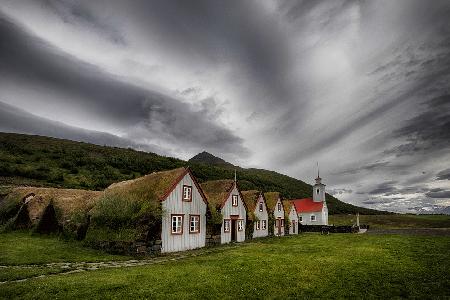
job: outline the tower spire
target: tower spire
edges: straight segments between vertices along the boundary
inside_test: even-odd
[[[320,178],[319,171],[319,164],[317,160],[317,178]]]

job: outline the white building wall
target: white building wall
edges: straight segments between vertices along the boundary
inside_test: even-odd
[[[298,216],[294,206],[292,204],[289,212],[289,219],[290,225],[289,230],[289,234],[298,234]]]
[[[203,247],[205,246],[206,224],[206,212],[207,206],[189,173],[184,176],[184,177],[177,185],[162,204],[163,213],[162,222],[162,229],[161,236],[162,246],[161,253],[181,251]],[[171,214],[183,214],[183,233],[180,235],[175,235],[171,233]],[[200,233],[189,233],[189,215],[200,215]],[[192,186],[192,202],[187,202],[182,200],[182,191],[183,185]]]
[[[222,216],[223,216],[223,220],[227,219],[231,219],[231,216],[238,216],[238,220],[239,219],[243,220],[244,226],[243,231],[238,231],[238,226],[236,225],[237,232],[236,237],[237,242],[241,242],[245,241],[246,216],[246,209],[244,205],[243,201],[237,188],[235,184],[233,189],[221,210]],[[222,220],[221,239],[222,244],[231,242],[231,232],[224,232],[224,223]],[[232,206],[232,195],[238,195],[238,206]],[[230,228],[231,230],[231,223]]]
[[[256,204],[255,210],[254,213],[257,219],[259,220],[260,228],[259,230],[255,229],[257,228],[256,220],[254,223],[254,227],[253,236],[255,238],[268,236],[268,214],[266,204],[262,195],[260,195]],[[262,229],[262,221],[265,220],[266,224],[266,229]],[[263,203],[263,211],[259,211],[259,203]]]
[[[274,212],[274,235],[278,236],[279,229],[277,226],[277,220],[280,219],[284,220],[284,208],[280,199],[279,198],[273,210]],[[281,232],[280,236],[284,236],[284,226],[281,227]],[[279,212],[278,208],[279,202],[281,205],[281,209]],[[283,222],[284,224],[284,221]]]
[[[306,225],[328,225],[328,215],[327,211],[325,214],[323,207],[322,211],[315,212],[301,213],[298,214],[299,220],[299,224]],[[316,221],[311,221],[311,216],[313,215],[316,217]],[[300,217],[302,217],[302,221],[300,221]]]

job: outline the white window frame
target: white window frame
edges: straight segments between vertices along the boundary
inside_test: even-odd
[[[297,217],[299,218],[299,222],[303,222],[303,217],[301,216]]]
[[[310,217],[310,221],[313,222],[315,222],[317,219],[315,215],[311,215]]]
[[[226,232],[226,233],[231,231],[231,220],[229,219],[224,219],[224,232]]]
[[[280,226],[283,227],[284,227],[284,219],[280,219]]]
[[[243,231],[244,229],[244,225],[243,220],[238,220],[237,224],[238,222],[238,231]]]
[[[279,212],[281,212],[282,208],[282,206],[281,202],[278,202],[277,207]]]
[[[190,224],[189,228],[189,232],[192,233],[200,233],[200,215],[190,215],[190,220],[189,224]]]
[[[263,207],[263,202],[259,202],[259,211],[262,212],[263,212],[264,208]]]
[[[256,230],[260,230],[260,221],[256,221]]]
[[[179,235],[183,234],[183,226],[184,216],[182,215],[172,215],[171,218],[171,233],[174,234]]]
[[[261,226],[262,230],[266,230],[266,226],[267,224],[266,220],[262,220]]]
[[[232,195],[232,206],[236,207],[237,205],[238,207],[238,195]]]
[[[192,201],[192,186],[184,185],[183,186],[183,197],[182,195],[183,201],[189,202]]]

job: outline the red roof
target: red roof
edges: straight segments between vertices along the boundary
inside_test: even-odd
[[[323,202],[315,202],[310,198],[306,198],[302,199],[295,199],[290,201],[294,204],[297,213],[310,212],[317,212],[322,211],[323,206]]]

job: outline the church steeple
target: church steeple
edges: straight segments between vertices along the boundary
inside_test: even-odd
[[[315,180],[316,182],[314,186],[313,187],[313,201],[316,202],[324,202],[325,200],[325,186],[321,181],[319,170],[319,165],[317,161],[317,177]]]

